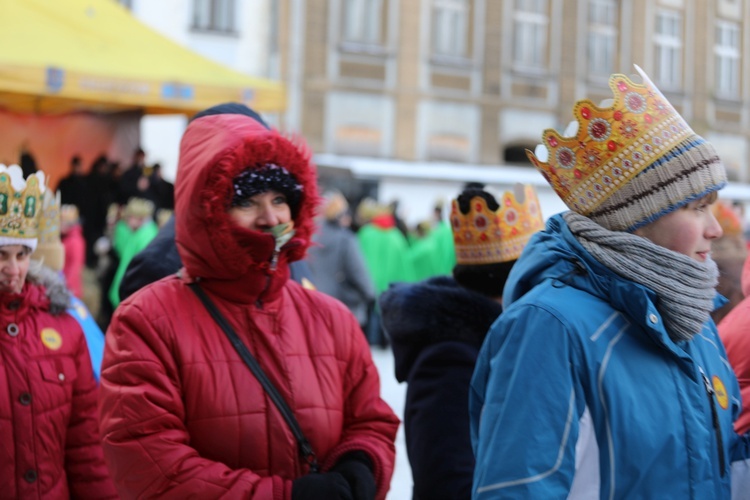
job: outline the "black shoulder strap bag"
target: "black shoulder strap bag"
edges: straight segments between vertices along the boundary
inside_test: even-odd
[[[311,473],[317,473],[319,469],[316,456],[309,441],[305,436],[291,409],[262,369],[260,365],[247,348],[208,296],[202,289],[196,281],[188,285],[202,302],[215,321],[222,329],[242,359],[260,383],[280,412],[289,426],[297,441],[300,454],[304,462],[308,464]]]

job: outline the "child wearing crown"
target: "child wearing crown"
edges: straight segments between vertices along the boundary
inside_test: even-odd
[[[451,222],[456,260],[451,276],[438,276],[416,283],[394,283],[379,299],[384,327],[391,339],[397,380],[408,383],[404,414],[404,426],[408,456],[413,478],[413,499],[471,499],[474,460],[469,433],[469,415],[467,406],[470,380],[480,348],[489,328],[501,312],[503,287],[510,271],[530,237],[544,226],[537,197],[532,187],[518,184],[513,192],[507,192],[499,199],[477,185],[465,188],[452,205]]]
[[[479,355],[469,398],[472,440],[477,460],[473,486],[473,498],[730,498],[733,463],[740,467],[750,451],[748,435],[738,436],[731,427],[740,409],[739,388],[710,315],[716,304],[717,267],[710,257],[711,242],[722,234],[710,207],[727,181],[724,168],[713,147],[694,132],[638,67],[644,83],[639,85],[621,74],[609,77],[614,101],[598,106],[585,99],[574,106],[575,123],[563,135],[547,129],[531,160],[571,210],[548,220],[546,230],[534,236],[512,270],[504,291],[504,312],[490,330]]]
[[[96,415],[97,389],[83,331],[76,320],[66,312],[67,300],[49,285],[41,267],[31,265],[30,256],[39,244],[39,231],[44,185],[44,173],[33,173],[25,181],[20,167],[0,165],[0,322],[3,330],[0,336],[0,452],[0,490],[3,498],[116,498],[114,487],[108,476],[99,439]]]

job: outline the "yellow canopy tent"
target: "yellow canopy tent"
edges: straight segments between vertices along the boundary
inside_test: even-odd
[[[0,0],[0,110],[13,113],[29,113],[37,115],[62,114],[77,111],[111,112],[138,111],[147,114],[183,113],[190,114],[222,102],[241,102],[261,112],[281,111],[285,104],[283,85],[278,82],[247,76],[201,56],[167,39],[135,19],[128,10],[111,0]]]

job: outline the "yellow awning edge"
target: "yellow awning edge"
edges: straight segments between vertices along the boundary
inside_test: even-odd
[[[83,110],[106,112],[140,110],[146,114],[184,113],[189,115],[222,102],[240,102],[260,112],[282,111],[285,107],[285,89],[281,82],[248,76],[203,57],[157,33],[133,17],[129,11],[111,0],[0,0],[0,108],[11,112],[54,114]]]

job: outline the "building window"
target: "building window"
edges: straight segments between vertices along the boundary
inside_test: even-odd
[[[728,97],[736,97],[739,95],[740,77],[740,28],[738,23],[725,21],[717,21],[715,33],[716,37],[715,43],[716,77],[716,91],[718,95]]]
[[[617,24],[617,8],[618,2],[614,0],[590,0],[588,6],[588,69],[590,75],[607,77],[615,71],[617,42],[618,35]]]
[[[267,76],[275,79],[279,79],[281,75],[280,68],[280,45],[279,41],[280,33],[280,25],[281,21],[280,17],[279,2],[273,1],[270,4],[268,39],[268,57]]]
[[[235,0],[194,0],[193,21],[193,28],[199,30],[214,31],[218,32],[231,33],[235,32],[234,18],[236,13],[235,4]]]
[[[547,63],[547,34],[549,21],[548,8],[548,0],[515,0],[513,46],[513,60],[515,66],[523,68],[544,69]]]
[[[461,57],[468,57],[468,0],[433,0],[432,25],[432,44],[433,54],[438,56]]]
[[[344,6],[344,25],[343,29],[344,41],[366,44],[382,44],[382,26],[383,0],[346,0]]]
[[[663,88],[676,89],[680,88],[681,84],[682,34],[682,17],[680,12],[668,10],[663,10],[657,13],[654,41],[655,49],[655,62],[657,83]]]

